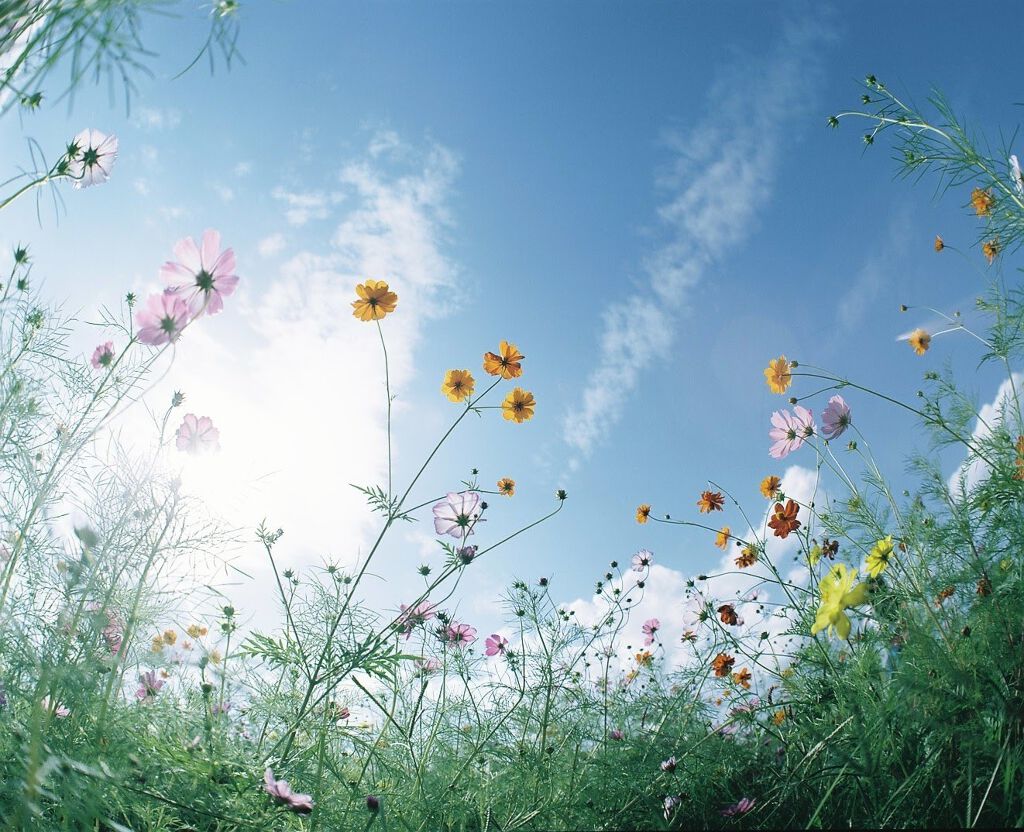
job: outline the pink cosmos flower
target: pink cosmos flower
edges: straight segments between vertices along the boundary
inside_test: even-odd
[[[223,310],[223,298],[232,294],[240,278],[233,274],[235,266],[235,256],[231,248],[220,251],[221,239],[219,231],[207,229],[203,234],[200,247],[190,236],[175,243],[174,253],[178,261],[167,261],[161,269],[161,277],[166,283],[169,291],[185,299],[193,315],[197,317],[205,312],[212,315]]]
[[[768,454],[776,459],[781,459],[801,447],[805,440],[814,434],[815,430],[812,411],[796,404],[792,414],[786,411],[777,411],[772,415],[771,422],[773,426],[769,433],[769,437],[775,441]]]
[[[193,454],[199,454],[219,450],[219,431],[208,416],[198,417],[194,414],[190,413],[184,416],[183,420],[176,433],[176,446],[178,450]]]
[[[676,757],[672,756],[661,762],[660,767],[663,772],[670,773],[674,772],[677,767],[677,762]]]
[[[417,667],[416,674],[425,677],[434,673],[440,669],[440,663],[435,659],[431,659],[417,658],[414,663]]]
[[[435,532],[439,535],[448,535],[458,539],[473,534],[475,524],[480,521],[480,496],[475,492],[449,492],[444,499],[433,506]]]
[[[642,572],[653,564],[654,560],[653,553],[645,549],[640,549],[632,558],[632,570],[636,572]]]
[[[91,358],[91,364],[93,368],[99,370],[110,366],[113,361],[115,355],[113,343],[108,341],[96,347]]]
[[[135,321],[138,328],[137,338],[141,343],[156,346],[173,342],[177,340],[190,319],[190,311],[188,306],[183,300],[172,293],[166,292],[152,295],[148,299],[145,306],[136,312]]]
[[[123,623],[113,614],[107,611],[107,624],[101,632],[109,650],[112,654],[116,654],[120,651],[123,640]]]
[[[165,681],[158,678],[156,672],[151,670],[143,673],[140,677],[140,686],[136,692],[136,697],[141,701],[149,701],[153,699],[164,685]]]
[[[452,621],[448,626],[445,632],[444,640],[462,649],[476,640],[477,630],[468,624]]]
[[[643,623],[642,630],[645,636],[644,645],[649,646],[654,642],[656,632],[661,628],[660,620],[656,618],[651,618]]]
[[[491,657],[505,653],[508,645],[508,640],[499,634],[493,634],[485,640],[485,655]]]
[[[49,695],[43,697],[40,703],[41,708],[46,712],[52,711],[54,716],[61,719],[67,718],[71,712],[65,705],[59,702],[51,702]]]
[[[312,795],[293,792],[287,780],[276,780],[271,769],[267,768],[265,772],[264,783],[264,790],[279,803],[291,810],[301,814],[309,814],[313,808]]]
[[[745,814],[754,808],[756,800],[750,798],[744,797],[736,803],[726,807],[719,812],[726,817],[740,816]]]
[[[405,635],[407,641],[415,627],[422,625],[435,616],[432,605],[428,602],[424,601],[412,608],[405,605],[400,605],[400,615],[398,620],[399,632]]]
[[[617,741],[620,741],[624,739],[624,732],[618,728],[610,730],[609,735],[610,739]]]
[[[69,150],[70,162],[67,173],[74,179],[73,188],[82,189],[95,184],[101,184],[107,181],[118,152],[119,142],[116,136],[104,134],[98,130],[88,129],[82,131],[74,138],[72,146]]]
[[[825,410],[822,415],[823,425],[823,437],[827,440],[837,439],[849,426],[852,422],[851,412],[849,407],[840,394],[831,397]]]

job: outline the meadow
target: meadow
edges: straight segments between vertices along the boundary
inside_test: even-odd
[[[391,478],[389,328],[403,313],[403,287],[385,275],[366,275],[340,314],[380,347],[379,363],[366,367],[387,403],[388,480],[360,487],[378,535],[354,565],[292,569],[276,558],[283,531],[268,525],[245,532],[273,569],[274,624],[243,627],[231,600],[212,595],[190,576],[229,544],[230,518],[214,517],[175,475],[175,455],[217,453],[217,419],[191,411],[187,397],[155,402],[149,392],[178,341],[230,308],[238,281],[235,252],[215,229],[174,242],[153,256],[165,288],[79,321],[38,288],[31,240],[10,251],[0,290],[0,828],[14,830],[623,830],[783,828],[1021,827],[1024,823],[1024,424],[1016,363],[1024,350],[1024,301],[1013,262],[1024,236],[1024,179],[1011,146],[990,151],[937,92],[919,112],[869,74],[856,107],[822,120],[823,129],[863,131],[866,149],[891,148],[900,176],[929,183],[962,207],[962,251],[940,237],[919,257],[957,257],[986,276],[973,290],[984,329],[936,309],[940,330],[917,329],[891,347],[925,358],[937,337],[1006,373],[995,412],[984,413],[953,373],[923,367],[920,389],[880,392],[870,376],[849,379],[812,364],[815,356],[764,355],[764,376],[744,383],[767,386],[779,404],[764,415],[766,456],[750,463],[764,503],[741,506],[724,481],[693,494],[654,494],[631,515],[594,522],[694,526],[731,558],[732,570],[690,580],[679,620],[644,619],[632,613],[647,589],[657,557],[643,548],[594,564],[593,620],[580,621],[543,577],[515,581],[501,599],[513,637],[480,631],[454,608],[463,575],[499,557],[512,539],[556,540],[560,513],[574,497],[552,482],[549,509],[499,540],[486,532],[489,509],[516,502],[516,482],[472,471],[462,483],[433,480],[431,463],[472,416],[495,433],[520,429],[544,403],[530,384],[529,345],[506,340],[466,345],[466,365],[439,374],[437,404],[448,422],[410,479]],[[18,119],[98,73],[129,83],[146,58],[137,19],[144,2],[0,3],[0,118]],[[87,210],[88,195],[117,175],[118,138],[87,128],[6,181],[0,190],[0,212],[19,201],[79,189],[68,211]],[[432,531],[445,554],[442,569],[421,568],[422,591],[386,610],[370,607],[361,591],[383,543],[412,520]],[[932,452],[906,452],[914,488],[890,487],[857,420],[858,404],[871,397],[911,416]],[[235,56],[237,3],[220,0],[191,72]],[[781,462],[792,455],[816,470],[829,496],[807,500],[785,492]],[[127,411],[145,407],[157,415],[148,446],[123,441],[116,427]],[[167,587],[194,593],[193,620],[167,617]],[[718,594],[722,578],[750,578],[743,595]],[[87,326],[96,346],[83,356],[69,344]],[[773,556],[775,543],[795,539],[798,562]],[[686,661],[666,662],[666,645],[682,643]]]

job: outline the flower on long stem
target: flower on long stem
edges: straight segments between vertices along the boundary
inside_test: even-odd
[[[929,349],[932,337],[926,330],[919,328],[911,332],[907,339],[910,346],[917,355],[923,355]]]
[[[264,790],[276,801],[290,810],[300,814],[309,814],[313,808],[312,795],[293,792],[287,780],[276,780],[271,769],[267,767],[264,778]]]
[[[188,305],[174,293],[164,292],[149,296],[145,306],[136,311],[135,321],[138,328],[137,337],[140,343],[157,346],[177,341],[191,317],[191,311]]]
[[[767,525],[773,529],[775,536],[784,539],[792,532],[800,528],[801,523],[797,518],[799,511],[799,504],[791,499],[786,502],[785,506],[781,503],[776,503],[773,510],[773,514]]]
[[[483,369],[490,375],[499,376],[506,380],[520,377],[522,373],[522,362],[524,358],[515,344],[502,340],[499,345],[499,353],[489,352],[485,353],[483,359]]]
[[[637,507],[635,514],[635,519],[638,524],[647,524],[652,508],[649,504],[642,504]]]
[[[73,188],[82,189],[107,182],[118,153],[119,141],[115,135],[107,135],[95,129],[85,129],[76,136],[68,150],[68,174],[73,180]]]
[[[714,511],[723,511],[724,502],[724,498],[721,492],[706,490],[702,492],[697,504],[700,513],[708,514]]]
[[[894,554],[895,549],[892,536],[889,535],[884,538],[880,539],[874,543],[868,554],[866,562],[867,572],[871,578],[877,578],[887,567]]]
[[[219,450],[219,431],[213,424],[212,420],[206,416],[199,417],[192,413],[184,415],[183,420],[176,433],[176,448],[181,451],[196,455]]]
[[[463,369],[451,369],[446,372],[441,390],[450,401],[458,403],[468,398],[474,393],[475,381],[469,370]]]
[[[167,285],[169,291],[183,298],[196,318],[203,313],[213,315],[222,311],[224,303],[223,298],[232,295],[240,279],[234,272],[236,262],[233,249],[228,248],[221,252],[221,237],[218,231],[209,229],[203,232],[200,246],[190,236],[178,241],[173,248],[176,261],[166,261],[161,270],[161,276]]]
[[[650,568],[654,561],[653,553],[645,549],[641,549],[632,556],[631,567],[634,572],[642,572]]]
[[[476,492],[470,491],[448,493],[445,498],[434,505],[432,510],[434,518],[435,532],[440,535],[446,535],[459,539],[474,533],[474,527],[481,519],[480,497]]]
[[[114,347],[112,342],[109,341],[97,346],[92,355],[90,362],[94,369],[104,369],[110,366],[113,362],[115,355]]]
[[[774,442],[769,451],[770,456],[779,460],[801,447],[805,440],[815,434],[815,426],[813,418],[813,412],[797,404],[792,413],[785,411],[775,411],[771,418],[772,428],[769,432],[769,436]]]
[[[791,364],[784,355],[770,361],[764,372],[767,384],[771,392],[777,394],[784,394],[788,389],[792,382]]]
[[[827,440],[833,440],[839,437],[852,423],[851,410],[841,395],[831,397],[822,415],[822,437]]]
[[[650,646],[654,642],[656,633],[657,633],[661,626],[660,620],[656,618],[651,618],[644,622],[642,626],[642,631],[645,637],[644,642],[644,646]]]
[[[395,310],[398,300],[398,295],[391,291],[387,282],[369,279],[364,283],[356,285],[357,300],[352,302],[353,316],[360,320],[367,322],[380,320]]]
[[[845,609],[865,603],[868,599],[868,584],[864,582],[856,583],[858,576],[857,570],[849,569],[844,563],[836,563],[819,583],[820,603],[816,618],[811,628],[811,634],[815,635],[826,627],[830,636],[835,633],[842,639],[848,638],[851,628],[851,623]]]
[[[533,393],[516,386],[504,399],[501,406],[504,419],[514,421],[518,424],[529,420],[533,417],[536,403]]]

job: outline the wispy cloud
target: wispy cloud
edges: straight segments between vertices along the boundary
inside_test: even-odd
[[[674,328],[691,291],[722,252],[742,242],[771,196],[779,158],[785,146],[787,124],[802,111],[808,78],[813,77],[821,42],[830,36],[819,23],[805,22],[788,26],[775,49],[763,60],[735,67],[714,85],[708,97],[710,113],[687,134],[667,137],[675,155],[670,171],[660,182],[669,195],[657,212],[666,242],[645,259],[642,278],[631,295],[611,303],[604,311],[599,363],[588,378],[578,404],[564,416],[563,438],[576,452],[587,456],[621,418],[623,403],[638,384],[644,367],[666,354],[674,339]]]
[[[303,191],[294,191],[279,187],[272,192],[272,196],[286,205],[285,218],[292,225],[301,226],[312,220],[324,220],[330,215],[332,207],[342,201],[343,195],[338,192],[329,193],[317,190]]]
[[[144,107],[136,110],[133,114],[131,120],[132,125],[141,129],[157,131],[167,129],[173,129],[179,126],[181,122],[181,113],[174,109],[148,108]]]
[[[274,233],[261,239],[257,244],[257,250],[260,255],[264,257],[271,257],[275,256],[283,251],[286,245],[286,239],[282,233]]]

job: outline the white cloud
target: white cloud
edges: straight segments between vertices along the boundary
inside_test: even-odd
[[[148,181],[142,177],[134,179],[132,184],[136,192],[143,196],[150,194],[150,187]]]
[[[173,129],[179,126],[181,122],[181,113],[175,109],[139,108],[131,118],[131,122],[135,127],[147,130],[154,130]]]
[[[328,217],[333,207],[339,203],[344,196],[340,193],[328,193],[321,191],[290,191],[278,186],[271,194],[276,199],[285,203],[286,207],[285,216],[289,223],[296,226],[301,226],[312,220],[322,220]]]
[[[271,257],[275,256],[283,251],[286,245],[286,239],[282,233],[275,233],[263,238],[257,243],[257,251],[263,257]]]
[[[670,191],[670,197],[657,211],[669,240],[644,261],[644,276],[628,297],[609,304],[603,315],[600,361],[588,378],[578,405],[563,418],[564,441],[586,456],[621,417],[622,405],[639,382],[640,369],[666,354],[674,338],[674,327],[691,290],[720,253],[742,242],[769,198],[779,157],[785,146],[786,126],[801,109],[801,99],[806,97],[808,77],[814,77],[815,49],[827,35],[818,25],[789,25],[778,49],[764,62],[739,67],[715,84],[708,98],[712,111],[688,135],[669,137],[677,156],[670,172],[660,183]],[[658,297],[658,309],[649,297],[652,291]]]
[[[857,329],[863,322],[868,312],[877,301],[884,285],[891,286],[897,283],[893,276],[900,274],[903,249],[901,242],[909,236],[910,216],[908,210],[902,210],[890,222],[886,241],[880,249],[871,255],[851,282],[839,302],[837,312],[838,323],[841,329],[847,332]]]
[[[1020,408],[1019,400],[1024,394],[1024,373],[1013,373],[1011,377],[1002,382],[992,402],[984,404],[978,411],[978,417],[971,435],[971,440],[980,440],[989,437],[997,426],[1002,423],[1005,412]],[[961,480],[968,492],[989,475],[989,465],[982,460],[976,458],[971,461],[958,466],[949,479],[948,485],[951,491],[959,492]]]
[[[234,200],[235,196],[235,191],[230,187],[219,183],[214,185],[213,184],[213,189],[222,202],[228,203]]]
[[[233,171],[235,176],[239,177],[243,177],[249,174],[252,169],[252,164],[247,161],[239,161],[234,167]]]

